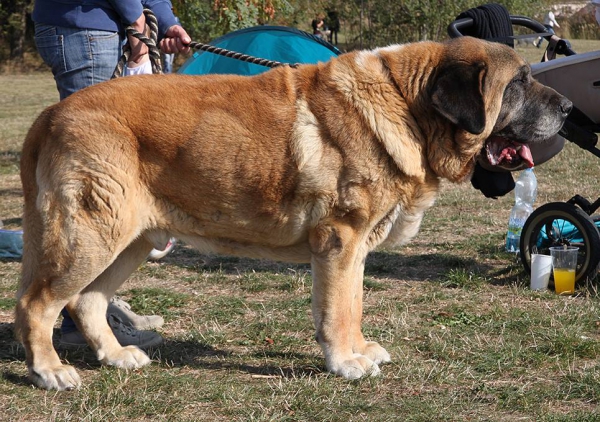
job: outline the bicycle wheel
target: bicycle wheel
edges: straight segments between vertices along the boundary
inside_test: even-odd
[[[550,255],[549,247],[570,245],[579,247],[576,274],[576,282],[580,284],[592,278],[597,274],[600,261],[600,234],[591,217],[579,208],[569,203],[557,202],[546,204],[535,210],[526,221],[521,233],[520,244],[520,257],[526,272],[529,273],[531,268],[531,254],[536,253]]]

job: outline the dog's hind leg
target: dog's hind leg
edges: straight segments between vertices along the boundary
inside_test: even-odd
[[[98,350],[121,350],[108,327],[105,316],[107,298],[152,248],[147,240],[135,241],[141,231],[140,214],[131,211],[133,202],[144,205],[135,186],[128,185],[125,178],[113,167],[103,171],[104,163],[87,162],[75,171],[69,171],[76,164],[50,166],[51,160],[37,163],[35,145],[26,141],[21,166],[21,175],[25,199],[24,218],[24,247],[21,282],[18,290],[15,325],[17,334],[24,346],[30,379],[41,388],[63,390],[75,388],[80,385],[79,376],[73,367],[62,364],[52,344],[53,326],[62,308],[66,305],[84,330],[84,334]],[[126,266],[121,265],[132,256],[136,261]],[[115,275],[115,281],[105,282],[107,278]],[[59,159],[69,154],[54,154]],[[148,359],[137,356],[140,362]],[[96,339],[101,336],[104,341]]]
[[[86,274],[92,269],[73,265],[73,256],[65,252],[73,246],[59,235],[64,227],[60,218],[53,219],[51,224],[44,226],[43,215],[36,205],[38,189],[34,178],[23,178],[25,201],[23,225],[24,229],[23,242],[22,276],[17,295],[17,303],[15,317],[15,328],[17,336],[24,346],[26,354],[26,360],[31,381],[39,387],[47,389],[67,390],[75,388],[80,385],[80,378],[73,367],[61,363],[52,343],[53,326],[61,310],[73,295],[77,294],[85,280]],[[54,217],[60,217],[59,207],[49,207],[54,213]],[[77,280],[74,284],[67,282],[69,278]],[[28,164],[22,164],[22,173]]]
[[[42,245],[39,226],[33,221],[39,216],[25,212],[24,231],[23,277],[17,296],[16,318],[15,323],[17,334],[25,349],[29,376],[33,383],[42,388],[48,389],[67,390],[80,386],[80,378],[73,367],[61,363],[52,343],[53,326],[62,308],[98,275],[102,272],[102,261],[108,263],[110,258],[86,260],[70,257],[63,253],[61,242],[57,239],[55,248],[46,248]],[[54,237],[46,232],[46,240]],[[75,243],[83,242],[83,239],[76,239]]]
[[[107,322],[106,317],[107,304],[117,289],[144,260],[152,248],[152,244],[142,236],[124,250],[110,266],[67,305],[67,309],[90,346],[96,353],[98,359],[104,364],[115,366],[121,368],[137,368],[149,364],[150,360],[144,352],[135,346],[122,347],[118,342]]]
[[[86,239],[70,239],[79,247],[75,253],[76,259],[70,259],[60,262],[63,255],[55,249],[51,252],[45,252],[28,237],[36,231],[35,224],[26,223],[24,233],[23,277],[18,295],[16,314],[17,333],[25,348],[30,379],[40,388],[63,390],[73,389],[80,385],[79,376],[73,367],[62,364],[52,344],[52,334],[53,326],[61,310],[65,306],[101,361],[121,367],[138,367],[149,363],[149,357],[135,347],[123,348],[119,345],[107,323],[106,316],[107,302],[117,288],[137,267],[152,248],[152,244],[144,238],[137,239],[114,259],[112,255],[118,251],[90,256],[82,244],[99,240],[100,235],[82,227],[71,227],[72,232],[86,232]],[[102,250],[94,247],[95,253]]]
[[[45,276],[38,266],[38,270],[29,269],[25,272],[32,273],[34,279],[30,288],[18,295],[15,324],[17,336],[24,345],[30,380],[36,385],[45,389],[68,390],[78,387],[80,383],[79,375],[72,366],[62,364],[53,346],[52,341],[53,326],[63,306],[67,303],[68,299],[54,294],[53,285],[56,279],[51,276]],[[27,265],[28,260],[24,259],[23,266]]]

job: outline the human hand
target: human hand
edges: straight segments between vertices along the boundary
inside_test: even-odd
[[[149,60],[148,51],[148,47],[142,42],[135,37],[128,35],[128,41],[131,52],[129,59],[129,63],[131,63],[135,66],[142,64],[144,62]],[[130,25],[135,29],[135,30],[147,36],[149,35],[149,29],[146,25],[145,20],[145,15],[142,13],[138,19]]]
[[[181,53],[189,53],[190,49],[188,45],[191,41],[191,39],[187,33],[184,28],[179,25],[172,25],[167,31],[164,37],[160,42],[160,48],[162,52],[166,54]]]

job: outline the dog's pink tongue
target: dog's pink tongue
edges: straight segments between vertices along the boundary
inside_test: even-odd
[[[527,164],[529,168],[530,168],[534,167],[534,163],[530,148],[526,145],[522,145],[518,152],[521,157]]]

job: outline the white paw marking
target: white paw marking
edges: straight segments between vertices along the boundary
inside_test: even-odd
[[[111,356],[105,355],[99,360],[104,364],[124,369],[136,369],[148,365],[151,361],[147,354],[137,347],[135,346],[126,346],[118,350],[118,352],[110,355]],[[100,351],[97,355],[101,356]]]
[[[30,368],[29,375],[30,380],[37,386],[43,389],[50,390],[56,390],[60,391],[76,389],[81,385],[81,380],[76,370],[71,365],[60,365],[55,367],[42,369],[40,368]]]

